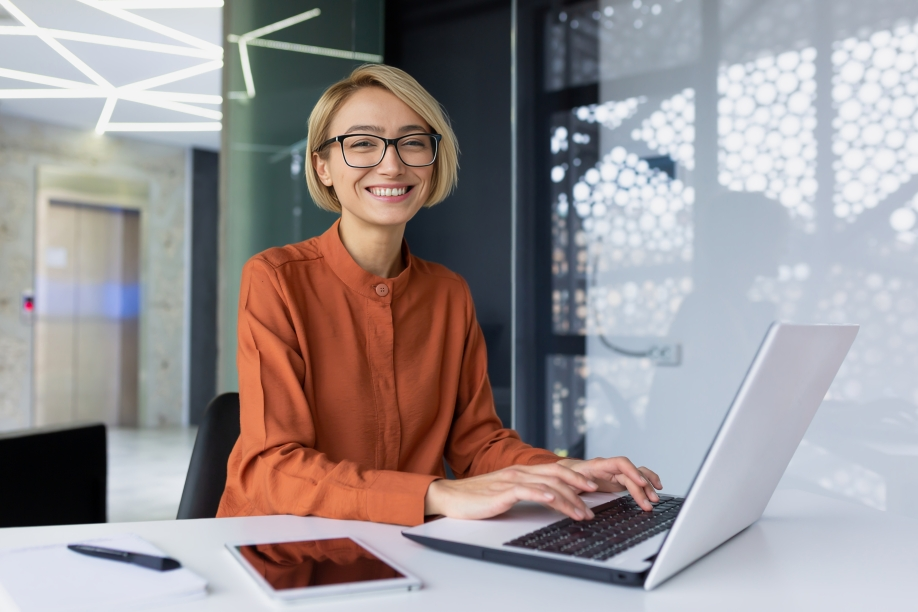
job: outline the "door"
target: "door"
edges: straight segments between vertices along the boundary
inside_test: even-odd
[[[101,421],[111,425],[131,426],[137,424],[138,386],[139,287],[139,244],[140,216],[137,211],[78,204],[52,200],[41,215],[38,225],[36,268],[34,388],[35,425],[59,424],[80,421]]]

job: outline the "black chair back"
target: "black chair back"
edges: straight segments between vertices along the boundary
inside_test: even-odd
[[[97,523],[106,523],[107,455],[105,424],[90,424],[86,425],[46,427],[0,434],[0,513],[0,528],[53,525]]]
[[[239,394],[234,392],[221,394],[212,400],[205,410],[195,441],[178,512],[177,519],[215,518],[225,486],[228,458],[240,434],[240,413]]]

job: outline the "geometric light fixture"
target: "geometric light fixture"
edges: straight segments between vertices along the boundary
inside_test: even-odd
[[[246,90],[242,92],[230,92],[231,99],[249,99],[254,98],[256,94],[255,85],[248,53],[248,46],[254,46],[352,60],[360,60],[373,63],[380,63],[383,59],[381,55],[278,41],[262,39],[262,37],[294,25],[317,17],[321,15],[321,10],[316,8],[240,35],[228,35],[228,41],[238,45],[241,67]]]
[[[51,87],[47,88],[0,89],[0,99],[37,99],[102,98],[106,100],[95,129],[99,135],[109,131],[128,132],[179,131],[220,131],[222,112],[196,105],[221,105],[222,97],[218,95],[195,94],[149,90],[223,68],[223,49],[219,46],[130,12],[137,9],[153,9],[215,8],[224,5],[222,0],[76,0],[83,4],[183,44],[165,44],[40,27],[10,0],[0,0],[0,6],[21,25],[15,26],[0,26],[0,36],[36,36],[88,78],[90,82],[76,81],[0,67],[0,77]],[[73,41],[203,59],[201,64],[120,86],[114,86],[74,53],[61,44],[60,40]],[[114,123],[110,120],[118,100],[125,100],[207,119],[207,122],[170,122]]]

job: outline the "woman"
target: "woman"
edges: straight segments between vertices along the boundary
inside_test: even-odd
[[[438,103],[408,74],[385,65],[365,65],[326,91],[309,118],[307,183],[313,199],[322,207],[340,213],[340,219],[322,236],[255,255],[243,268],[240,296],[237,359],[240,380],[241,434],[229,459],[227,482],[217,516],[293,514],[415,525],[432,513],[461,518],[486,518],[500,514],[521,500],[543,503],[579,521],[593,516],[577,492],[627,490],[647,510],[661,485],[656,474],[621,457],[586,461],[566,459],[522,443],[514,431],[502,428],[496,415],[486,369],[486,349],[467,284],[458,274],[412,256],[403,238],[406,223],[422,208],[441,202],[456,185],[458,150],[455,137]],[[459,479],[444,480],[444,456]]]

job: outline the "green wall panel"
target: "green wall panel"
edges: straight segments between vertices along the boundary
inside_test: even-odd
[[[221,164],[221,217],[218,391],[237,390],[236,354],[236,327],[240,274],[243,265],[251,256],[270,247],[299,241],[323,233],[338,217],[317,208],[309,197],[302,169],[303,148],[295,146],[306,138],[308,114],[325,89],[364,62],[382,60],[384,0],[228,0],[224,7],[225,65],[223,74],[224,112]],[[318,16],[247,39],[245,35],[316,9],[320,10]],[[247,40],[246,48],[251,77],[247,85],[239,39]]]

